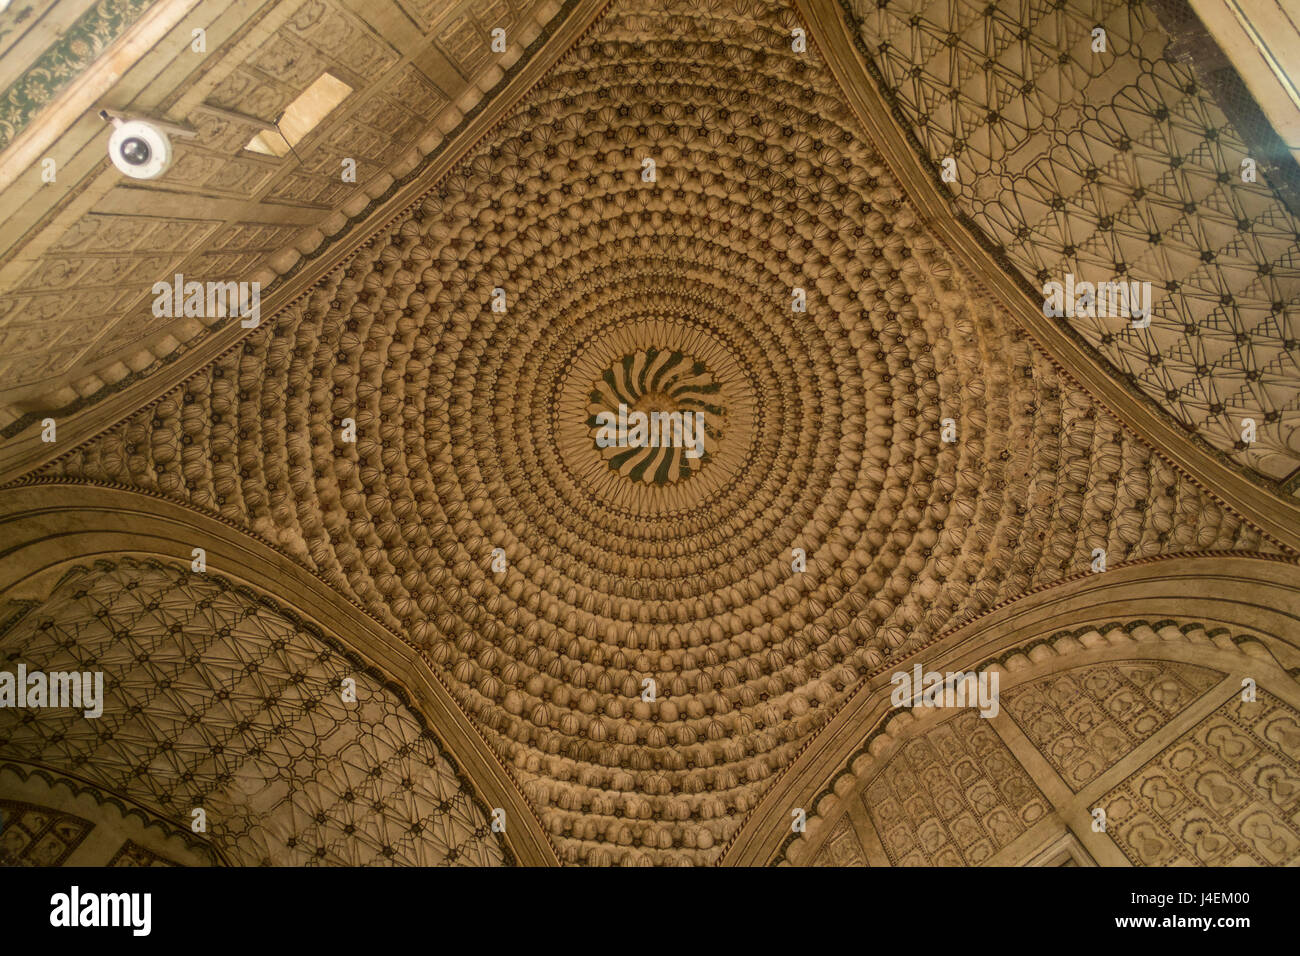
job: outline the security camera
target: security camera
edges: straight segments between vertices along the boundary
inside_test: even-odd
[[[170,167],[172,160],[172,149],[169,137],[159,126],[141,119],[126,119],[114,116],[109,118],[114,127],[108,146],[110,158],[118,170],[133,178],[140,179],[154,179],[160,176]]]

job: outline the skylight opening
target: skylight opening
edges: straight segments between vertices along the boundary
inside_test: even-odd
[[[263,130],[252,138],[245,149],[266,155],[283,157],[353,91],[349,85],[328,73],[324,73],[301,94],[289,104],[278,124],[278,130]]]

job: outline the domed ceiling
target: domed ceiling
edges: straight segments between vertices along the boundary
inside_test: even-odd
[[[1293,573],[1290,551],[1085,389],[1107,366],[1065,372],[923,215],[871,138],[816,40],[797,51],[791,37],[807,25],[792,6],[751,0],[616,0],[537,85],[446,174],[336,270],[193,377],[20,484],[129,487],[180,504],[284,555],[285,574],[314,576],[415,648],[517,783],[560,862],[576,864],[713,864],[723,859],[762,800],[872,678],[1014,601],[1089,577],[1101,550],[1108,568],[1137,568],[1219,552],[1271,556]],[[1065,105],[1076,74],[1004,42],[1012,11],[886,0],[845,11],[841,29],[861,32],[884,85],[870,95],[928,115],[917,127],[936,156],[950,148],[952,123],[1009,82],[1007,70],[1050,70],[1032,104],[997,108],[1010,119],[1089,149],[1090,129]],[[1232,386],[1233,408],[1257,400],[1265,446],[1224,466],[1274,479],[1294,468],[1295,357],[1272,299],[1294,300],[1294,222],[1268,190],[1217,189],[1212,176],[1193,199],[1220,211],[1195,223],[1210,232],[1228,203],[1243,203],[1264,227],[1238,251],[1277,267],[1233,285],[1233,304],[1210,308],[1189,290],[1161,297],[1148,333],[1075,330],[1123,371],[1148,348],[1180,366],[1200,360],[1166,332],[1192,325],[1219,342],[1231,316],[1257,315],[1232,367],[1269,369],[1256,388]],[[1022,276],[1084,268],[1038,233],[1046,229],[1102,259],[1108,234],[1126,251],[1138,220],[1151,215],[1172,243],[1124,256],[1142,276],[1161,274],[1194,227],[1160,205],[1179,188],[1169,179],[1144,207],[1082,210],[1082,180],[1059,188],[1077,208],[1012,208],[1051,186],[1052,145],[1037,163],[1011,155],[1021,135],[987,117],[962,154],[958,203]],[[1136,56],[1150,77],[1114,84],[1112,118],[1167,89],[1178,111],[1193,108],[1160,75],[1158,26],[1148,13],[1117,14],[1116,56]],[[601,414],[682,414],[699,448],[606,445]],[[1181,120],[1135,129],[1130,148],[1091,160],[1114,181],[1149,176],[1143,156],[1176,144]],[[1222,449],[1203,396],[1192,384],[1150,412],[1192,425]],[[961,89],[948,111],[920,105],[931,89],[908,85],[898,57],[925,59],[927,82]],[[1053,49],[1088,33],[1096,15],[1051,15],[1066,38],[1043,34]],[[964,57],[980,60],[996,87],[971,78]],[[1140,383],[1158,401],[1168,383],[1155,371]],[[1186,285],[1215,281],[1177,258]],[[473,851],[496,861],[502,852],[488,840]],[[1104,235],[1081,220],[1108,217]]]

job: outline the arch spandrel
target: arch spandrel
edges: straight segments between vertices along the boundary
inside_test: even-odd
[[[1204,486],[1296,549],[1300,510],[1295,499],[1297,342],[1294,332],[1294,251],[1299,238],[1295,162],[1252,137],[1247,144],[1235,125],[1251,126],[1236,110],[1228,118],[1218,97],[1170,42],[1168,3],[1120,7],[1026,2],[1011,6],[916,1],[902,4],[798,4],[868,135],[959,266],[996,297],[1057,364],[1126,424]],[[1045,283],[1066,281],[1150,283],[1154,301],[1149,328],[1131,328],[1128,317],[1045,316]],[[1241,161],[1255,153],[1269,173],[1243,181]],[[1108,53],[1093,53],[1093,29],[1106,30]],[[955,180],[941,175],[947,158],[957,163]]]
[[[806,752],[807,774],[792,768],[787,791],[774,790],[770,800],[808,804],[808,829],[801,834],[771,832],[772,862],[787,865],[1284,865],[1300,851],[1290,782],[1300,774],[1300,693],[1295,676],[1300,655],[1294,636],[1300,600],[1293,563],[1251,568],[1259,560],[1243,557],[1228,560],[1180,559],[1113,571],[1119,582],[1078,581],[1023,598],[937,643],[918,659],[925,670],[998,674],[999,707],[984,720],[977,708],[898,708],[891,703],[891,672],[871,681],[838,719],[834,745]],[[756,862],[757,839],[735,849],[732,863]],[[1098,808],[1105,814],[1106,829],[1093,828]]]
[[[554,864],[554,851],[515,781],[413,647],[260,538],[181,506],[122,489],[49,487],[5,490],[0,511],[8,546],[0,560],[0,592],[8,596],[2,650],[8,672],[19,662],[32,669],[101,670],[118,695],[107,697],[105,725],[65,711],[41,712],[37,721],[7,707],[1,755],[23,771],[67,776],[173,825],[193,808],[182,805],[206,794],[222,844],[213,847],[222,862],[447,865]],[[99,737],[124,720],[133,721],[127,744],[139,752],[105,757]],[[193,570],[193,541],[204,541],[204,571]],[[357,703],[343,702],[343,677],[352,678]],[[491,813],[505,810],[505,834],[491,828]],[[306,857],[308,835],[294,836],[302,828],[320,827]]]

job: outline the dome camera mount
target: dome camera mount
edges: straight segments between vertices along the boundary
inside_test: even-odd
[[[109,157],[117,169],[135,179],[157,179],[170,167],[173,158],[171,136],[192,137],[196,135],[193,130],[170,123],[126,115],[105,109],[100,111],[100,116],[114,127],[108,145]]]

